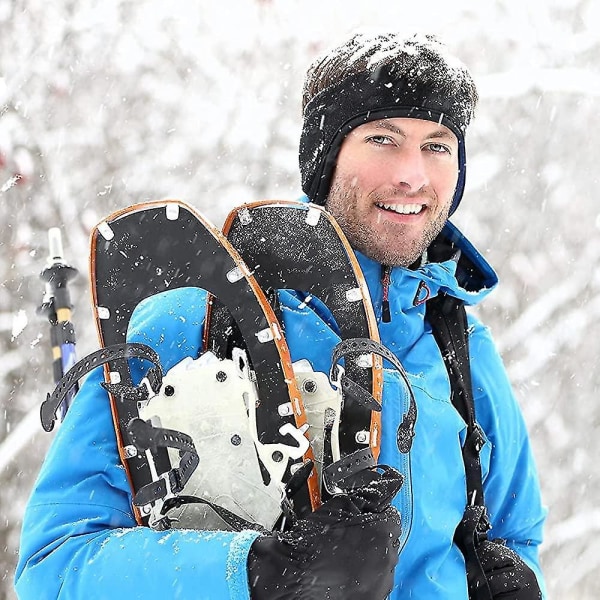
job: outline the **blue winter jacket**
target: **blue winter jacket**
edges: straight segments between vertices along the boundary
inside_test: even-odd
[[[25,513],[16,582],[17,593],[22,600],[65,599],[227,599],[249,599],[246,559],[256,532],[156,531],[136,525],[131,508],[131,494],[124,469],[120,462],[107,395],[99,386],[103,374],[98,369],[87,378],[50,448]],[[452,540],[466,503],[466,487],[461,445],[465,436],[465,424],[450,402],[450,385],[440,353],[424,317],[426,298],[442,291],[460,298],[471,306],[485,296],[497,282],[493,270],[450,223],[444,232],[477,267],[476,275],[458,283],[456,260],[428,263],[415,270],[394,267],[389,285],[391,322],[381,323],[382,295],[381,266],[359,255],[378,320],[382,342],[397,355],[410,375],[418,407],[415,439],[409,456],[398,452],[395,432],[408,406],[397,372],[385,371],[380,461],[398,468],[405,476],[405,483],[394,502],[402,514],[403,536],[392,599],[467,599],[464,558]],[[506,539],[542,579],[537,558],[545,514],[541,503],[538,479],[523,419],[489,332],[480,322],[470,316],[471,365],[477,417],[488,439],[481,454],[485,496],[493,527],[489,535]],[[186,356],[198,356],[206,293],[193,287],[168,292],[141,303],[131,320],[129,340],[145,342],[157,349],[167,370]],[[311,310],[292,292],[280,291],[286,333],[293,360],[309,358],[315,370],[328,372],[331,349],[339,340],[323,307]]]

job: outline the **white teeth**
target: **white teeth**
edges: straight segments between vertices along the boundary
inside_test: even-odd
[[[421,212],[424,206],[420,204],[407,204],[403,205],[397,204],[377,204],[379,206],[387,210],[393,211],[400,214],[417,214]]]

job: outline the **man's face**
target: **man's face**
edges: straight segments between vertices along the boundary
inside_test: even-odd
[[[458,179],[458,140],[451,130],[434,122],[409,118],[392,118],[367,123],[352,130],[341,146],[326,207],[338,222],[354,249],[383,264],[409,266],[419,258],[441,230],[446,222]]]

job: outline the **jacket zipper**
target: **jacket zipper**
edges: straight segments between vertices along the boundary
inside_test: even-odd
[[[391,278],[391,267],[387,265],[382,265],[382,276],[381,280],[383,293],[382,304],[382,322],[387,323],[391,322],[391,314],[389,300],[389,290]]]

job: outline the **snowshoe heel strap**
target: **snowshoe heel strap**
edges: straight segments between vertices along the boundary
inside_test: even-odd
[[[171,429],[155,427],[148,422],[138,418],[133,418],[126,428],[132,442],[138,451],[144,451],[150,449],[156,452],[159,447],[168,448],[172,448],[186,452],[197,453],[192,438],[187,434]]]
[[[181,492],[192,474],[197,467],[199,463],[198,455],[194,453],[184,453],[180,460],[180,466],[172,469],[165,473],[158,479],[141,487],[133,499],[133,505],[140,507],[146,506],[161,500],[171,498]]]
[[[159,388],[162,382],[162,369],[158,354],[147,345],[139,343],[124,343],[108,346],[92,353],[79,361],[72,367],[66,373],[57,384],[52,394],[48,394],[46,400],[41,404],[40,413],[42,426],[47,433],[52,430],[56,421],[56,412],[68,394],[81,378],[89,373],[97,367],[119,359],[138,358],[146,360],[154,364],[157,368],[153,370],[151,378],[155,393]]]
[[[409,407],[398,429],[398,445],[401,452],[407,454],[410,450],[414,436],[414,431],[417,415],[417,409],[416,402],[408,376],[402,364],[395,354],[380,343],[367,338],[349,338],[339,343],[334,349],[330,374],[330,381],[339,383],[343,392],[347,393],[349,398],[356,399],[364,406],[368,406],[372,410],[381,410],[379,403],[365,390],[347,378],[339,364],[340,359],[351,356],[376,354],[391,363],[403,379],[409,399]],[[372,408],[373,403],[377,404],[378,409]],[[366,400],[367,395],[371,398],[372,402]]]
[[[367,447],[350,454],[327,466],[323,470],[323,484],[328,493],[332,495],[345,490],[355,484],[358,474],[376,466],[371,448]]]

